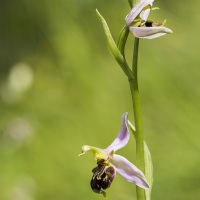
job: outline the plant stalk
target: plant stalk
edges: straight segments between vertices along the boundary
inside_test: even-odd
[[[136,133],[136,164],[139,169],[144,172],[145,172],[144,153],[144,143],[143,132],[142,113],[140,99],[138,85],[138,75],[137,71],[138,55],[139,42],[139,38],[135,38],[133,55],[132,68],[133,78],[129,79],[129,83],[131,91],[133,107],[134,117],[135,121]],[[136,188],[137,196],[137,200],[145,200],[145,194],[144,189],[141,188],[137,186]]]

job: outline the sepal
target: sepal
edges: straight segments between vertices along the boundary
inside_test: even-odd
[[[136,37],[139,38],[148,39],[152,39],[157,38],[166,34],[172,33],[172,30],[163,26],[144,27],[136,27],[133,26],[129,27],[130,32]]]

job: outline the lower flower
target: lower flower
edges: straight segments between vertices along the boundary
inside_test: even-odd
[[[92,170],[93,174],[90,184],[93,191],[100,194],[106,195],[105,190],[110,187],[110,186],[116,175],[117,174],[118,174],[123,177],[123,178],[129,182],[134,183],[138,186],[142,188],[146,189],[150,188],[145,177],[142,171],[141,171],[133,164],[124,157],[114,153],[116,152],[116,151],[122,148],[127,144],[130,137],[130,134],[128,128],[128,113],[124,113],[122,116],[122,126],[120,131],[118,135],[110,145],[105,149],[103,149],[87,145],[82,146],[82,153],[79,155],[84,155],[86,151],[91,151],[94,155],[94,157],[97,162],[97,167],[96,167]]]

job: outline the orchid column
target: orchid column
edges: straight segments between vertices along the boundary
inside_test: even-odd
[[[128,113],[124,113],[122,116],[122,127],[117,137],[110,146],[105,149],[103,149],[87,145],[82,146],[82,155],[87,151],[92,151],[97,162],[97,166],[92,170],[93,174],[91,182],[91,187],[94,192],[102,194],[105,196],[105,191],[111,184],[116,174],[117,173],[128,181],[136,184],[137,200],[150,200],[153,181],[153,170],[150,152],[144,140],[143,131],[141,106],[138,85],[137,67],[139,43],[139,38],[148,39],[153,39],[172,32],[171,30],[163,26],[167,22],[155,22],[148,19],[151,10],[155,10],[152,6],[154,0],[140,0],[133,6],[133,0],[127,0],[132,8],[130,12],[125,19],[126,24],[122,29],[117,43],[115,43],[108,26],[102,15],[97,10],[97,15],[102,23],[106,37],[109,50],[127,77],[130,86],[132,97],[133,110],[135,123],[135,128],[128,119]],[[115,154],[115,151],[125,146],[129,139],[129,134],[128,125],[134,135],[136,142],[136,166],[123,157]],[[126,59],[125,54],[125,47],[129,33],[132,33],[135,37],[133,52],[132,68],[128,66]]]

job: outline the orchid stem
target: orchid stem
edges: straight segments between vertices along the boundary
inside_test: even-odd
[[[134,45],[133,55],[132,66],[132,73],[134,78],[129,79],[129,83],[131,91],[133,107],[134,116],[135,122],[136,132],[135,136],[136,142],[136,164],[139,169],[144,172],[145,172],[144,152],[144,143],[143,132],[142,113],[140,99],[138,85],[138,75],[137,70],[138,56],[139,42],[139,38],[135,38]],[[143,189],[137,186],[136,187],[137,200],[145,200],[145,193]],[[131,8],[139,1],[137,0],[129,0],[129,4]]]
[[[129,79],[129,83],[131,91],[133,107],[134,117],[135,121],[136,133],[136,164],[139,169],[144,172],[145,170],[144,155],[143,128],[142,119],[142,115],[140,99],[138,85],[137,67],[138,59],[138,54],[139,42],[139,38],[135,38],[133,55],[132,68],[133,78]],[[145,200],[145,195],[144,190],[137,186],[136,188],[137,196],[137,200]]]

